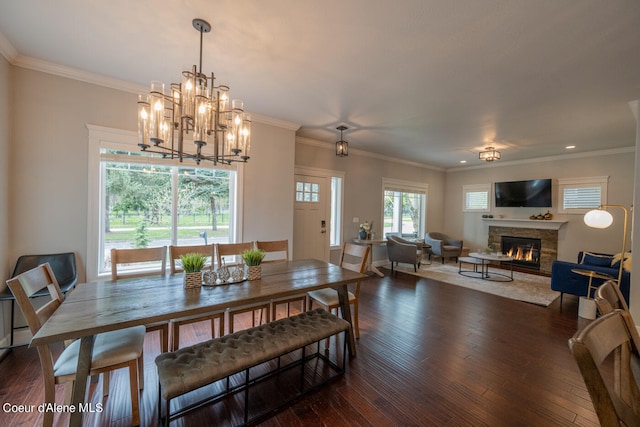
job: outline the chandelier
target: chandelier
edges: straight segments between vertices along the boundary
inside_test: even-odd
[[[343,157],[344,157],[348,156],[348,142],[343,140],[343,139],[342,135],[343,131],[348,129],[348,127],[342,125],[335,128],[340,131],[340,140],[335,143],[336,145],[336,156]]]
[[[229,99],[229,86],[221,84],[216,87],[214,73],[210,77],[202,73],[202,52],[203,34],[211,31],[211,24],[201,19],[193,19],[192,25],[200,34],[199,66],[193,65],[192,70],[182,71],[182,83],[171,83],[169,93],[165,93],[165,87],[162,82],[152,81],[150,93],[140,95],[138,103],[138,145],[143,152],[161,154],[163,158],[178,159],[181,163],[185,158],[194,160],[198,165],[202,160],[229,165],[233,162],[247,162],[249,158],[251,125],[251,117],[244,113],[243,101]],[[188,138],[193,140],[193,145],[189,148],[185,146]]]
[[[479,158],[480,160],[484,160],[488,162],[491,162],[495,160],[499,160],[501,157],[501,153],[498,151],[493,147],[485,147],[485,151],[483,151],[479,152]]]

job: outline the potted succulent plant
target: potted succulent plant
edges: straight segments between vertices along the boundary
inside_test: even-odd
[[[244,261],[248,268],[247,277],[248,280],[256,280],[261,278],[261,263],[266,254],[264,251],[257,249],[251,249],[243,252],[242,256]]]
[[[184,271],[184,287],[188,289],[202,286],[202,270],[205,265],[207,257],[198,253],[188,253],[179,257]]]

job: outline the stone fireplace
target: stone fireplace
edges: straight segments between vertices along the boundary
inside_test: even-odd
[[[501,251],[506,255],[513,257],[513,265],[516,266],[537,271],[540,270],[540,257],[541,239],[535,238],[530,238],[507,236],[501,236]]]
[[[538,252],[539,264],[539,270],[541,273],[550,274],[553,261],[557,260],[558,242],[558,229],[565,223],[564,221],[522,220],[493,219],[489,221],[488,244],[493,250],[503,252],[503,236],[514,238],[531,239],[540,239],[539,248],[534,248]]]

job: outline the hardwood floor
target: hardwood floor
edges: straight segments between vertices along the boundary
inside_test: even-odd
[[[557,299],[548,309],[401,273],[384,270],[386,278],[373,277],[362,284],[360,300],[360,338],[357,343],[357,356],[349,361],[345,375],[285,408],[261,424],[265,426],[532,426],[597,426],[598,422],[585,386],[567,346],[567,340],[589,321],[577,317],[577,298],[565,295],[562,312]],[[43,399],[38,358],[35,349],[19,348],[10,353],[0,364],[0,402],[16,404],[38,405]],[[102,399],[101,384],[93,385],[92,403],[104,403],[104,412],[86,415],[85,426],[130,426],[130,404],[126,371],[113,374],[110,395]],[[159,349],[156,334],[149,334],[145,346],[145,388],[141,394],[141,425],[157,426],[157,388],[154,359]],[[236,420],[234,412],[243,409],[240,398],[201,409],[175,422],[171,426],[230,425],[229,418]],[[9,414],[0,409],[0,426],[41,425],[39,413]],[[181,334],[185,343],[209,338],[208,329],[199,324]],[[63,388],[57,389],[57,403],[63,403]],[[56,417],[56,425],[66,423],[68,415]],[[267,401],[272,394],[266,392],[259,396]],[[332,344],[331,351],[338,351],[339,346]]]

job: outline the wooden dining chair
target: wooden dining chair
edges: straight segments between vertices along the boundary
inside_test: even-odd
[[[628,306],[616,280],[608,280],[597,288],[594,294],[594,299],[598,309],[601,314],[606,314],[618,309],[622,310],[629,313],[631,317]],[[631,330],[632,337],[638,348],[640,348],[640,331],[637,326]],[[633,323],[635,326],[635,321]]]
[[[251,313],[251,328],[268,321],[270,317],[270,302],[254,305],[235,308],[227,310],[228,316],[227,324],[229,333],[233,333],[235,329],[235,317],[245,313]],[[223,258],[225,261],[225,266],[230,267],[243,264],[241,256],[245,250],[254,249],[254,242],[245,242],[243,243],[229,243],[225,244],[221,243],[216,244],[216,258],[218,267],[222,266]]]
[[[140,425],[139,402],[139,385],[142,389],[144,372],[143,363],[143,346],[145,331],[143,325],[104,333],[96,335],[93,348],[90,375],[97,375],[103,373],[103,394],[108,396],[108,371],[128,367],[132,410],[132,425]],[[63,302],[63,295],[50,265],[46,263],[21,274],[7,281],[8,285],[16,299],[32,334],[36,334],[42,326]],[[65,384],[65,404],[70,404],[76,372],[80,344],[80,340],[75,340],[68,345],[56,359],[50,345],[41,345],[37,346],[44,381],[45,403],[55,404],[55,384]],[[33,305],[32,295],[45,287],[48,288],[50,300],[38,309]],[[53,411],[45,411],[43,425],[50,427],[53,423]]]
[[[204,321],[211,321],[211,338],[215,338],[218,330],[218,337],[224,336],[224,310],[215,312],[203,314],[177,319],[172,319],[170,323],[171,328],[170,347],[172,352],[179,348],[180,338],[180,327],[186,325]],[[212,268],[214,260],[215,246],[213,244],[209,245],[169,246],[169,257],[171,274],[175,274],[183,271],[179,261],[181,256],[190,253],[196,253],[201,254],[210,258],[210,268]],[[215,324],[216,320],[218,321],[218,328],[216,329]]]
[[[628,306],[615,280],[611,280],[604,282],[604,283],[596,289],[594,296],[596,304],[601,314],[606,314],[616,309],[621,309],[628,312],[629,310]]]
[[[111,260],[112,280],[157,275],[165,275],[166,271],[167,249],[165,245],[160,247],[125,249],[119,249],[115,248],[111,249]],[[164,321],[146,325],[147,332],[159,331],[160,339],[161,352],[165,352],[169,351],[169,322]]]
[[[266,252],[266,256],[262,263],[280,262],[289,261],[289,242],[286,240],[270,241],[256,241],[256,248]],[[275,320],[278,318],[277,313],[278,306],[285,305],[286,318],[291,315],[291,305],[294,304],[299,303],[299,312],[304,312],[307,304],[307,293],[278,300],[273,300],[271,303],[271,320]]]
[[[370,249],[370,246],[363,246],[345,242],[342,247],[339,265],[344,268],[364,274]],[[337,291],[333,289],[328,288],[308,292],[309,302],[309,311],[313,308],[314,301],[327,308],[328,312],[337,311],[339,304],[339,300]],[[356,338],[360,337],[359,331],[358,310],[358,304],[360,291],[361,281],[357,281],[354,292],[348,291],[349,302],[353,307],[353,319],[354,331]],[[327,348],[329,343],[327,339]]]
[[[169,245],[169,251],[170,273],[175,274],[183,271],[182,266],[180,261],[180,257],[189,253],[197,253],[205,256],[208,258],[209,266],[204,268],[213,268],[215,251],[215,244],[210,244],[206,245],[189,245],[183,246]]]
[[[586,385],[601,426],[605,427],[634,426],[640,426],[640,390],[638,386],[640,355],[631,335],[631,330],[636,328],[629,313],[618,309],[598,318],[576,333],[569,341],[569,345]]]

